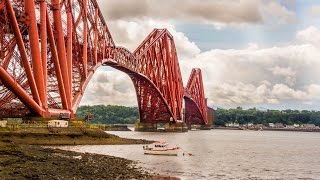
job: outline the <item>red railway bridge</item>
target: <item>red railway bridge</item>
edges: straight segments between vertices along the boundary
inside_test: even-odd
[[[178,59],[173,37],[166,29],[154,29],[133,53],[125,48],[116,46],[96,0],[0,0],[0,117],[24,117],[29,116],[50,117],[64,114],[72,119],[78,107],[86,87],[96,69],[102,65],[111,66],[128,74],[133,82],[136,92],[140,115],[140,121],[144,123],[171,122],[175,123],[183,121],[183,97],[185,101],[185,119],[188,123],[199,124],[207,124],[207,109],[200,69],[193,69],[186,88],[183,85]]]

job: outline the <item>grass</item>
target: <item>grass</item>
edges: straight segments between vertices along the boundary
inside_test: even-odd
[[[102,130],[97,128],[77,127],[58,128],[38,127],[30,127],[19,126],[13,127],[0,128],[0,140],[5,140],[13,141],[17,143],[25,144],[40,145],[88,145],[124,144],[141,144],[150,143],[150,141],[143,140],[129,139],[121,138],[115,135],[110,134],[106,133]]]

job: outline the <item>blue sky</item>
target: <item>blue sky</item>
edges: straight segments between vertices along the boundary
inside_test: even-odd
[[[214,48],[223,49],[235,49],[244,48],[248,46],[248,44],[254,42],[264,47],[270,47],[280,45],[286,45],[292,42],[295,37],[296,30],[298,29],[297,25],[291,25],[280,27],[276,30],[270,30],[266,27],[262,25],[251,25],[248,27],[228,27],[221,29],[216,29],[210,25],[190,24],[182,24],[177,26],[177,30],[182,32],[193,41],[197,44],[202,51],[207,51]]]
[[[276,109],[301,109],[320,110],[320,23],[320,1],[312,0],[221,0],[217,1],[209,0],[201,0],[197,1],[189,0],[180,1],[164,0],[160,3],[156,0],[98,0],[100,6],[115,42],[119,46],[123,46],[133,51],[154,28],[167,28],[174,37],[177,50],[184,83],[185,84],[193,67],[198,67],[202,69],[206,96],[208,97],[209,106],[227,108],[240,106],[245,107],[262,107]],[[127,75],[111,68],[100,68],[95,75],[89,85],[81,104],[113,104],[131,106],[137,105],[134,87]]]
[[[253,42],[258,44],[263,47],[281,46],[291,44],[295,42],[295,37],[298,30],[312,26],[319,27],[320,23],[319,18],[320,16],[316,17],[311,15],[310,10],[312,6],[320,5],[320,1],[312,0],[300,0],[296,1],[296,5],[292,6],[284,6],[286,7],[294,12],[295,12],[296,19],[295,22],[291,23],[274,26],[273,24],[266,24],[260,23],[256,24],[252,24],[244,26],[228,26],[222,29],[218,29],[210,24],[196,23],[192,24],[192,23],[183,22],[177,23],[176,29],[182,32],[192,41],[196,42],[201,51],[205,51],[209,50],[213,48],[226,49],[233,49],[245,48],[248,44]],[[286,5],[282,2],[281,4]]]

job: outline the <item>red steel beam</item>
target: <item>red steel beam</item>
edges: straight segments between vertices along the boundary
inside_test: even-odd
[[[103,26],[103,38],[102,53],[102,59],[105,59],[106,45],[105,36],[106,38],[106,31],[107,27],[105,26]]]
[[[14,34],[16,39],[20,54],[22,62],[26,72],[27,77],[31,90],[33,97],[36,103],[41,104],[39,94],[37,88],[34,77],[32,73],[32,70],[29,63],[28,56],[26,52],[26,50],[23,39],[22,38],[21,33],[19,29],[19,26],[16,19],[15,14],[15,13],[11,4],[10,0],[5,0],[5,2],[8,13],[13,31]]]
[[[87,27],[88,29],[87,20],[87,8],[83,8],[83,20],[84,18],[83,25],[83,73],[85,78],[87,78],[87,47],[88,31]],[[83,0],[83,6],[86,7],[87,7],[87,0]]]
[[[71,90],[71,83],[69,80],[69,73],[67,62],[66,51],[64,38],[64,34],[62,24],[61,12],[60,7],[60,0],[52,0],[53,12],[54,23],[56,34],[57,45],[59,60],[60,67],[61,69],[63,82],[65,87],[65,92],[67,100],[68,107],[69,109],[67,110],[71,110],[72,104]]]
[[[63,108],[66,109],[70,109],[69,106],[69,104],[67,102],[66,91],[64,85],[64,83],[61,70],[60,67],[59,59],[54,37],[50,22],[50,20],[48,12],[47,11],[46,18],[47,28],[48,38],[52,55],[52,59],[54,64],[56,75],[58,83],[59,93],[60,91],[60,96],[62,103]]]
[[[67,93],[70,94],[70,101],[72,102],[72,65],[72,57],[73,59],[72,53],[73,49],[72,48],[72,44],[73,34],[72,27],[73,29],[72,23],[73,23],[71,2],[70,0],[67,0],[66,12],[67,14],[67,62],[68,76],[68,80],[70,85],[69,89],[66,90],[70,91]],[[72,103],[70,104],[71,103],[67,104],[71,107],[72,107]]]
[[[43,106],[46,110],[48,108],[47,101],[47,25],[46,20],[47,8],[47,4],[45,0],[41,0],[43,1],[40,1],[40,27],[41,33],[40,31],[41,43],[41,56],[42,62],[43,80],[44,94],[45,98],[42,100],[43,104]]]
[[[3,46],[5,51],[0,54],[4,57],[1,66],[13,80],[23,88],[26,94],[29,94],[29,86],[34,100],[39,106],[43,106],[48,114],[40,114],[46,116],[51,114],[53,108],[55,113],[59,111],[63,112],[70,111],[71,117],[79,103],[85,87],[96,68],[100,66],[103,59],[110,57],[111,51],[115,46],[109,30],[96,0],[59,0],[17,1],[4,0],[0,2],[1,8],[5,8],[3,12],[8,14],[1,18],[1,23],[4,27],[0,30],[2,41],[7,44]],[[10,95],[13,99],[17,97],[13,93],[19,92],[14,86],[9,89],[13,89]],[[0,106],[0,108],[7,106],[14,103],[8,102]],[[0,96],[0,102],[5,101],[7,96]],[[17,71],[22,65],[25,71]],[[34,112],[30,107],[29,103],[24,105]],[[14,32],[15,37],[7,35]],[[22,99],[21,102],[29,102]],[[27,81],[23,78],[27,77]]]
[[[46,98],[47,98],[44,85],[43,73],[42,66],[41,55],[39,45],[38,27],[37,26],[35,11],[35,2],[32,0],[28,0],[30,1],[25,1],[25,13],[27,17],[27,21],[29,21],[29,37],[31,53],[32,60],[33,72],[35,79],[41,102],[40,106],[45,107],[46,105]]]
[[[94,22],[95,20],[94,33],[94,47],[93,51],[94,55],[94,59],[93,64],[96,65],[97,63],[97,58],[98,42],[98,10],[96,7],[95,12],[95,18]]]
[[[7,88],[11,90],[24,104],[27,104],[30,109],[40,115],[44,115],[45,111],[42,107],[37,104],[25,91],[8,73],[0,66],[0,77],[1,81],[5,84]]]

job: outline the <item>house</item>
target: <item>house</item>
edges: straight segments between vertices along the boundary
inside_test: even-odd
[[[286,125],[285,128],[290,129],[294,129],[296,127],[293,125]]]
[[[253,126],[253,123],[247,123],[247,127],[249,127]]]
[[[253,126],[255,127],[253,128],[258,129],[262,129],[263,128],[263,124],[257,124]]]
[[[299,128],[301,126],[299,124],[295,124],[293,125],[295,128]]]
[[[68,121],[64,120],[52,120],[48,121],[48,127],[68,127]]]
[[[225,126],[228,127],[239,127],[240,126],[239,123],[226,123]]]
[[[6,127],[7,125],[7,121],[5,120],[1,120],[0,123],[0,127]]]
[[[274,126],[274,128],[284,128],[284,125],[281,123],[275,123]]]
[[[303,124],[303,127],[307,129],[315,129],[316,128],[315,124]]]
[[[274,128],[274,123],[268,123],[268,125],[270,128]]]

